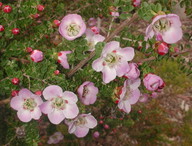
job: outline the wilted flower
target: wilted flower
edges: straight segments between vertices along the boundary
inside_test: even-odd
[[[106,37],[102,37],[104,36],[98,34],[94,34],[90,29],[87,29],[86,32],[86,39],[88,43],[89,49],[90,47],[89,51],[94,51],[95,49],[95,45],[99,42],[103,42],[105,38]]]
[[[17,138],[24,138],[26,134],[25,129],[25,127],[23,126],[19,127],[17,127],[16,130],[16,134]]]
[[[144,85],[147,89],[147,90],[152,91],[159,90],[157,89],[162,89],[164,86],[165,85],[162,79],[158,76],[154,74],[150,73],[146,75],[143,80],[144,84]]]
[[[138,65],[135,63],[129,63],[129,69],[125,75],[124,76],[129,79],[133,80],[138,78],[140,75],[140,70],[138,69]]]
[[[43,94],[44,98],[48,101],[45,102],[40,106],[41,110],[44,114],[48,114],[48,117],[52,124],[58,124],[66,118],[72,119],[76,117],[78,115],[79,111],[78,107],[77,107],[76,103],[78,99],[76,95],[72,92],[68,91],[63,92],[62,88],[56,85],[50,85],[44,89]]]
[[[97,99],[98,89],[98,88],[93,85],[95,84],[89,81],[84,82],[80,87],[79,87],[77,91],[80,99],[83,104],[87,105],[95,103],[96,99]]]
[[[139,85],[140,87],[141,81],[139,78],[135,80],[126,80],[124,83],[124,87],[122,88],[122,92],[120,96],[120,99],[118,105],[119,109],[122,109],[124,112],[129,113],[131,110],[131,105],[135,104],[139,99],[140,95],[140,90],[138,89]]]
[[[71,54],[73,52],[69,51],[62,51],[58,53],[58,63],[59,63],[64,67],[62,68],[69,69],[69,66],[67,58],[67,54]]]
[[[42,61],[43,59],[43,52],[38,50],[33,50],[31,54],[30,55],[32,61],[37,63],[38,62]]]
[[[162,39],[165,42],[169,44],[171,44],[175,43],[181,39],[183,35],[183,33],[181,27],[180,17],[175,14],[169,14],[167,15],[159,15],[154,18],[151,24],[147,27],[146,32],[146,34],[147,38],[151,38],[155,35],[158,39],[158,40]]]
[[[59,26],[59,31],[62,36],[68,40],[73,40],[77,38],[82,36],[86,30],[86,26],[80,15],[76,14],[69,14],[65,16],[62,20],[60,25]]]
[[[50,136],[48,142],[46,143],[51,144],[56,144],[60,142],[62,140],[63,140],[64,137],[61,132],[55,132],[54,134]]]
[[[66,119],[65,123],[69,126],[68,129],[69,133],[72,134],[72,133],[76,135],[76,136],[80,138],[80,137],[84,137],[88,134],[89,130],[90,129],[94,129],[92,128],[96,127],[97,123],[97,120],[90,114],[82,114],[78,116],[73,120],[71,121],[67,121]]]
[[[110,41],[112,42],[107,43],[104,48],[101,54],[101,57],[95,60],[92,65],[93,69],[98,72],[102,72],[103,74],[103,81],[106,83],[108,83],[116,78],[116,76],[122,77],[129,69],[129,66],[127,62],[128,61],[132,60],[135,54],[134,55],[134,50],[132,47],[120,48],[120,46],[119,42],[115,41]]]
[[[38,120],[41,116],[42,115],[41,111],[39,107],[43,102],[40,96],[34,94],[30,91],[27,89],[21,89],[18,94],[18,95],[12,98],[10,104],[10,106],[14,109],[18,111],[17,114],[18,118],[23,122],[28,122],[32,120],[33,119]]]

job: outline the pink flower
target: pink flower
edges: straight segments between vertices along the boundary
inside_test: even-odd
[[[95,49],[95,45],[99,42],[103,42],[105,38],[106,37],[102,37],[104,36],[98,34],[94,34],[90,29],[87,29],[86,32],[86,39],[88,43],[89,49],[90,47],[89,51],[94,51]]]
[[[88,25],[91,27],[96,25],[97,24],[97,20],[94,18],[90,18],[88,21]]]
[[[169,44],[171,44],[175,43],[181,39],[183,35],[183,33],[181,27],[180,17],[175,14],[169,14],[167,15],[159,15],[154,18],[151,24],[147,27],[146,32],[147,39],[148,38],[152,38],[154,35],[158,37],[158,38],[162,38],[163,41]]]
[[[68,126],[68,130],[71,135],[72,133],[76,135],[79,138],[84,137],[88,134],[89,130],[90,129],[94,129],[92,128],[96,127],[97,123],[97,120],[90,114],[82,114],[80,115],[73,120],[72,121],[68,121],[66,120],[65,122]]]
[[[69,14],[63,18],[59,27],[59,31],[62,36],[66,39],[69,40],[73,40],[77,38],[82,36],[85,32],[86,30],[86,26],[80,15],[76,14]]]
[[[98,88],[93,85],[95,84],[89,81],[87,81],[85,82],[79,87],[77,91],[80,99],[83,104],[87,105],[94,104],[97,98],[98,90]]]
[[[34,94],[30,91],[27,89],[21,89],[18,94],[18,95],[12,98],[10,104],[10,105],[13,109],[17,110],[17,115],[19,119],[23,122],[28,122],[32,120],[33,119],[37,120],[40,119],[41,115],[42,115],[41,111],[39,107],[43,102],[40,96]]]
[[[168,45],[166,44],[168,43],[163,42],[159,44],[157,50],[159,55],[164,55],[168,53],[169,49]]]
[[[43,52],[38,50],[33,50],[31,54],[30,55],[32,61],[38,63],[36,62],[41,62],[43,59]]]
[[[138,65],[135,63],[129,63],[129,70],[128,71],[124,76],[132,80],[137,79],[140,75],[140,70],[138,69]]]
[[[154,74],[150,73],[146,75],[143,80],[144,84],[144,85],[147,89],[147,90],[152,91],[159,90],[157,89],[162,89],[164,86],[165,85],[162,79],[158,76]]]
[[[73,52],[69,51],[62,51],[58,53],[58,63],[59,63],[64,67],[62,68],[69,69],[69,65],[67,59],[67,54],[71,54]]]
[[[95,60],[92,65],[93,69],[98,72],[102,72],[103,74],[103,81],[106,83],[108,83],[116,78],[116,76],[122,77],[129,69],[129,66],[127,62],[128,61],[132,60],[134,56],[134,50],[132,47],[120,48],[120,46],[119,42],[115,41],[110,41],[112,42],[107,43],[104,48],[101,54],[101,57]]]
[[[58,124],[66,118],[72,119],[76,117],[78,115],[79,111],[79,110],[76,104],[77,100],[78,100],[76,95],[72,92],[68,91],[63,92],[62,88],[56,85],[50,85],[44,89],[43,94],[44,98],[48,101],[45,102],[40,106],[41,110],[44,114],[48,114],[48,117],[51,123],[56,124]]]
[[[64,137],[61,132],[55,132],[54,134],[50,136],[48,142],[46,143],[51,144],[56,144],[60,142],[62,140],[63,140]]]
[[[124,83],[124,87],[122,88],[122,92],[120,96],[120,99],[118,105],[119,109],[123,110],[124,112],[129,113],[131,110],[131,105],[135,104],[139,99],[140,95],[140,90],[138,89],[139,85],[140,87],[141,81],[139,78],[135,80],[126,80]]]
[[[141,0],[132,0],[133,4],[134,7],[138,7],[141,3]]]

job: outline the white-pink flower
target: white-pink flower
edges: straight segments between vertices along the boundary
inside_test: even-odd
[[[63,18],[59,27],[59,31],[62,36],[68,40],[73,40],[77,38],[82,36],[85,32],[86,31],[86,27],[85,23],[80,15],[76,14],[69,14],[67,15]]]
[[[66,120],[65,122],[68,126],[68,131],[71,135],[72,133],[75,134],[78,138],[85,137],[88,133],[90,128],[91,129],[92,129],[97,126],[97,120],[90,114],[82,114],[78,116],[73,120],[71,121]]]
[[[51,144],[56,144],[60,142],[62,140],[63,140],[64,137],[61,132],[55,132],[54,134],[50,136],[48,142],[46,143]]]
[[[70,68],[69,65],[67,58],[67,54],[71,54],[73,52],[69,51],[62,51],[58,53],[58,63],[59,63],[64,67],[62,68],[69,69]]]
[[[43,52],[39,50],[33,50],[31,54],[30,53],[30,57],[32,61],[37,63],[38,62],[42,61],[43,59]]]
[[[79,111],[78,107],[77,107],[76,103],[78,100],[77,96],[72,92],[68,91],[63,92],[62,88],[56,85],[50,85],[44,89],[43,94],[44,98],[48,101],[45,102],[40,106],[41,110],[44,114],[48,114],[48,117],[51,123],[56,124],[58,124],[62,122],[65,118],[72,119],[76,117],[78,115]]]
[[[140,70],[138,69],[138,65],[135,63],[129,63],[129,70],[127,72],[124,76],[128,78],[129,79],[133,80],[138,78],[140,75]]]
[[[122,89],[122,93],[120,95],[120,99],[118,103],[119,110],[120,109],[124,111],[124,112],[129,113],[131,110],[131,105],[135,104],[139,100],[140,94],[140,90],[137,88],[140,86],[141,82],[140,78],[139,78],[135,80],[126,80],[124,83],[124,85]]]
[[[181,24],[179,16],[175,14],[170,14],[166,15],[159,15],[154,18],[151,24],[147,27],[146,32],[146,36],[147,38],[151,38],[155,35],[158,39],[158,40],[162,39],[165,42],[169,44],[171,44],[175,43],[181,39],[182,39],[183,33],[181,28]]]
[[[164,81],[158,76],[154,74],[150,73],[146,75],[143,80],[144,85],[147,89],[147,90],[151,91],[155,91],[163,88],[165,85]]]
[[[98,90],[98,88],[93,85],[95,84],[89,81],[87,81],[85,82],[79,87],[77,91],[80,99],[83,104],[87,105],[94,104],[97,98]]]
[[[121,77],[129,70],[129,66],[127,62],[128,61],[132,60],[135,54],[134,53],[134,49],[131,47],[121,48],[119,42],[115,41],[110,41],[112,42],[107,43],[104,48],[101,54],[101,57],[95,60],[92,65],[93,69],[98,72],[102,72],[103,74],[103,81],[106,83],[108,83],[116,78],[116,76]]]
[[[103,42],[105,38],[106,37],[104,37],[101,35],[93,33],[92,30],[88,29],[86,31],[86,38],[89,48],[90,48],[89,51],[94,51],[95,49],[95,45],[99,42]]]
[[[12,98],[10,104],[10,105],[13,109],[17,110],[17,115],[19,119],[23,122],[28,122],[32,120],[33,119],[37,120],[40,119],[41,115],[42,115],[41,111],[39,107],[43,102],[40,96],[34,94],[30,91],[27,89],[21,89],[18,94],[18,95]]]

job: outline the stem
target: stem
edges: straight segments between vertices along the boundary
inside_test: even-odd
[[[138,17],[139,16],[135,13],[131,19],[128,19],[123,22],[104,40],[104,42],[108,42],[109,41],[113,38],[114,38],[114,36],[121,32],[124,28],[130,26],[134,20],[135,21]],[[88,57],[81,61],[80,62],[79,64],[72,69],[71,69],[67,75],[69,77],[70,77],[82,67],[91,59],[95,56],[95,51],[92,51],[89,55]]]

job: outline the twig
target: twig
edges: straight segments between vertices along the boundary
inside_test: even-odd
[[[108,31],[107,37],[109,37],[111,29],[112,29],[113,22],[115,18],[116,17],[112,17],[111,22],[109,26],[109,30]]]
[[[135,21],[138,17],[137,13],[136,15],[135,13],[131,19],[128,19],[121,23],[109,36],[110,37],[107,37],[104,41],[104,42],[108,42],[109,41],[122,30],[127,26],[131,25],[133,21]],[[81,61],[80,62],[79,64],[72,69],[71,69],[67,75],[69,77],[70,77],[82,67],[91,59],[95,56],[95,51],[92,51],[89,55],[88,57]]]
[[[5,99],[0,101],[0,106],[6,104],[10,102],[10,98]]]
[[[22,75],[28,78],[30,78],[41,81],[45,84],[50,85],[52,85],[46,81],[45,82],[45,78],[44,80],[37,78],[29,76],[29,75],[24,74]]]
[[[15,57],[10,57],[11,60],[14,60],[22,62],[23,64],[26,63],[30,63],[30,61],[25,59],[20,58],[22,59],[20,59]]]

